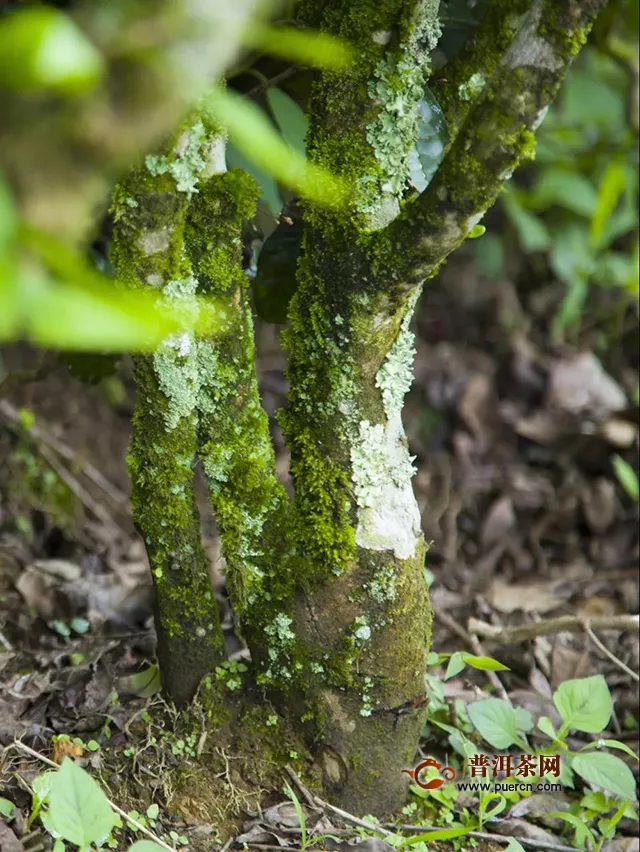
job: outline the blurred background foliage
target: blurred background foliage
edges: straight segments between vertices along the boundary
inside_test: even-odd
[[[637,319],[638,277],[637,139],[638,135],[638,4],[633,0],[611,0],[540,130],[536,161],[516,174],[486,220],[487,232],[474,243],[479,274],[496,281],[518,268],[532,291],[557,283],[551,333],[555,343],[578,340],[585,330],[596,330],[603,345]],[[295,271],[300,242],[300,196],[339,205],[344,187],[305,161],[306,107],[313,75],[311,65],[340,69],[348,60],[348,48],[327,37],[294,27],[295,1],[277,7],[267,25],[248,1],[242,4],[245,17],[230,50],[228,28],[210,31],[210,50],[216,51],[222,38],[227,42],[221,54],[229,86],[207,94],[207,105],[229,130],[228,166],[245,168],[254,174],[263,192],[256,217],[247,227],[247,266],[257,312],[268,322],[285,323],[288,302],[295,289]],[[1,176],[3,147],[0,143],[0,339],[27,338],[41,346],[71,350],[134,350],[150,348],[190,319],[164,306],[158,311],[158,296],[146,292],[124,293],[109,280],[107,217],[89,253],[63,236],[50,233],[24,218],[21,203]],[[73,3],[40,4],[0,3],[0,100],[13,110],[32,109],[34,100],[46,109],[79,110],[86,100],[99,101],[112,74],[113,55],[88,33]],[[427,88],[421,103],[419,136],[412,154],[412,192],[423,191],[440,161],[448,134],[437,100],[437,87]],[[489,0],[449,0],[442,4],[443,35],[433,59],[438,71],[460,50],[482,18]],[[199,327],[210,333],[215,330],[215,305],[203,305]],[[195,87],[184,101],[183,113],[200,93]],[[161,43],[152,61],[168,61]],[[46,179],[40,188],[46,205]]]
[[[476,245],[479,272],[495,280],[507,274],[514,252],[525,255],[532,288],[539,287],[551,278],[563,285],[551,329],[553,342],[578,341],[582,333],[597,331],[595,346],[605,347],[628,327],[637,326],[638,292],[638,7],[637,0],[615,0],[606,9],[591,36],[590,41],[573,66],[558,98],[539,129],[535,163],[517,172],[499,202],[498,209],[488,217],[489,231]]]

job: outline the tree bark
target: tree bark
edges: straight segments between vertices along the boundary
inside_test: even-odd
[[[191,499],[191,461],[196,454],[202,458],[228,564],[232,602],[256,665],[257,680],[304,729],[321,763],[328,792],[350,811],[381,814],[398,809],[407,791],[403,769],[412,766],[426,712],[425,675],[431,619],[424,569],[425,546],[411,484],[413,469],[400,414],[412,377],[413,343],[409,323],[422,285],[477,223],[518,164],[533,154],[534,132],[602,2],[569,0],[496,0],[472,42],[452,66],[441,94],[452,137],[443,162],[426,192],[408,201],[409,158],[431,52],[439,35],[438,0],[304,0],[302,18],[353,43],[355,58],[347,74],[321,73],[311,93],[309,157],[339,175],[351,188],[350,208],[336,212],[305,203],[303,243],[285,343],[290,391],[281,422],[290,452],[296,499],[290,504],[277,478],[266,417],[261,407],[256,383],[251,315],[240,259],[242,219],[251,215],[254,193],[241,172],[211,175],[215,136],[188,128],[164,157],[147,158],[146,174],[117,197],[119,272],[130,280],[188,298],[191,293],[210,293],[226,316],[215,340],[168,340],[152,360],[137,362],[140,395],[139,428],[131,452],[136,520],[147,542],[156,582],[160,660],[169,693],[176,700],[191,696],[199,677],[210,672],[220,649],[219,628],[212,627]],[[186,467],[172,478],[162,453],[176,440]],[[176,676],[189,653],[198,661],[183,687]],[[167,527],[181,552],[179,560],[168,542]]]

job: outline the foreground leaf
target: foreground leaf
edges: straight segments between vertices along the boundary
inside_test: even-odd
[[[610,693],[603,675],[597,675],[592,677],[570,680],[561,684],[555,692],[553,698],[554,703],[563,720],[564,725],[570,729],[591,733],[599,733],[607,727],[611,714],[612,706]]]
[[[230,139],[236,148],[260,168],[273,175],[278,181],[314,201],[331,206],[341,206],[346,198],[346,191],[343,183],[323,169],[307,161],[303,155],[293,149],[280,137],[267,117],[255,104],[227,90],[218,89],[209,97],[210,110],[227,129]]]
[[[585,780],[612,793],[626,798],[635,801],[636,797],[636,785],[634,775],[624,761],[614,755],[603,752],[582,752],[574,757],[572,765],[573,770]]]
[[[516,743],[518,739],[518,722],[516,712],[508,702],[495,698],[491,698],[473,703],[467,706],[470,718],[476,729],[487,742],[498,749],[505,749]]]
[[[92,777],[67,757],[52,778],[49,796],[49,823],[64,840],[82,847],[86,847],[109,834],[115,825],[117,819],[104,793]]]

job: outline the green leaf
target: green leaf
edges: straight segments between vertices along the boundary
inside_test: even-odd
[[[422,99],[418,102],[418,124],[416,141],[409,154],[409,166],[411,182],[419,192],[423,192],[430,183],[442,160],[446,146],[449,141],[448,129],[442,108],[430,90],[425,86]]]
[[[246,46],[258,48],[270,54],[307,65],[337,70],[347,68],[353,56],[353,51],[345,42],[327,34],[315,31],[303,31],[289,27],[267,25],[254,21],[244,30],[242,40]]]
[[[550,718],[545,716],[541,716],[537,721],[537,725],[538,729],[554,740],[556,739],[556,733],[552,722]]]
[[[77,94],[92,88],[97,84],[105,73],[106,67],[103,57],[71,18],[62,12],[48,6],[34,6],[17,10],[0,18],[0,87],[21,91],[32,91],[40,89],[51,89],[64,94]]]
[[[236,148],[260,168],[273,175],[278,181],[310,199],[331,206],[341,206],[346,199],[346,189],[342,182],[317,165],[309,162],[298,152],[292,149],[278,134],[264,112],[253,103],[227,90],[216,89],[209,100],[211,110],[228,131],[230,139]]]
[[[505,849],[505,852],[525,852],[524,848],[515,838],[511,838],[508,845]]]
[[[578,172],[555,168],[549,168],[543,170],[540,178],[530,194],[531,204],[537,210],[545,210],[552,206],[560,206],[582,216],[589,218],[595,213],[598,201],[598,194],[592,183],[583,175]]]
[[[485,740],[497,749],[505,749],[516,743],[518,736],[518,728],[516,712],[508,702],[497,698],[490,698],[467,705],[469,716],[475,728]]]
[[[534,725],[534,720],[532,714],[524,708],[517,707],[515,708],[516,726],[518,731],[527,733],[533,729]]]
[[[555,692],[553,697],[554,705],[562,717],[564,725],[569,729],[592,733],[599,733],[607,727],[611,716],[612,706],[610,693],[603,675],[597,675],[592,677],[570,680],[561,684]]]
[[[607,748],[611,748],[622,751],[636,760],[640,760],[637,754],[626,744],[617,740],[616,739],[601,739],[595,742],[590,743],[582,748],[581,752],[589,751],[594,749]]]
[[[449,840],[458,837],[464,836],[475,829],[475,824],[472,823],[467,826],[447,829],[438,829],[411,837],[406,838],[396,845],[398,849],[409,847],[423,842]]]
[[[630,498],[636,502],[640,500],[640,489],[638,475],[635,469],[625,460],[620,455],[616,454],[612,458],[612,463],[616,477]]]
[[[476,244],[476,263],[479,274],[484,276],[492,280],[498,280],[504,275],[505,269],[505,260],[503,243],[501,238],[497,234],[487,233],[484,239],[480,241]]]
[[[246,171],[255,178],[262,192],[261,199],[275,216],[279,216],[283,206],[283,201],[279,191],[277,183],[272,175],[257,166],[240,152],[232,145],[227,145],[226,150],[226,160],[228,168],[240,168]]]
[[[605,752],[595,751],[593,752],[582,752],[574,757],[572,765],[574,771],[589,783],[594,784],[616,795],[622,796],[635,802],[636,794],[636,784],[633,774],[627,765],[620,758]]]
[[[157,665],[151,665],[141,671],[127,676],[121,677],[118,682],[118,690],[123,693],[135,695],[144,698],[148,698],[157,693],[161,689],[160,673]]]
[[[26,337],[43,346],[79,351],[105,350],[136,352],[153,350],[170,334],[180,330],[195,329],[206,334],[213,334],[220,326],[220,313],[216,302],[203,296],[195,298],[193,304],[185,305],[164,299],[157,294],[140,290],[124,290],[116,287],[113,281],[101,275],[78,253],[51,235],[23,225],[19,232],[19,242],[37,258],[38,265],[31,263],[5,279],[0,261],[0,340]]]
[[[83,848],[108,835],[116,823],[116,817],[104,793],[94,779],[70,759],[66,757],[52,779],[49,797],[49,822],[60,837]]]
[[[525,253],[531,253],[548,249],[552,242],[551,237],[542,219],[525,210],[518,201],[514,192],[508,192],[503,195],[503,200],[506,214],[517,232],[519,241]]]
[[[251,286],[254,297],[254,302],[258,315],[267,322],[278,323],[286,323],[289,303],[297,287],[296,275],[298,258],[300,253],[302,233],[302,220],[299,216],[290,224],[283,220],[265,242],[258,257],[257,272]]]
[[[13,818],[14,813],[16,806],[13,802],[6,798],[0,796],[0,813],[5,819],[9,820]]]
[[[590,839],[593,847],[595,847],[596,843],[593,834],[584,821],[573,814],[564,811],[562,812],[552,812],[545,815],[546,817],[559,819],[569,824],[576,829],[577,838],[582,846],[586,838]]]
[[[447,680],[453,677],[462,671],[465,667],[465,663],[462,652],[455,652],[450,658],[444,679]]]
[[[305,139],[308,128],[308,121],[301,107],[285,92],[277,88],[268,88],[266,94],[267,102],[275,120],[286,142],[305,156],[306,150]]]
[[[590,227],[590,242],[594,248],[599,246],[607,224],[615,209],[625,188],[625,170],[619,162],[611,161],[607,167],[598,188],[596,207],[591,218]]]
[[[493,658],[486,656],[475,656],[464,652],[463,657],[465,663],[473,668],[486,671],[509,671],[510,669],[506,666]]]

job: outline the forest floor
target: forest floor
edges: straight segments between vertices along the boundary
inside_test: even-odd
[[[422,299],[417,325],[416,381],[407,403],[405,422],[417,469],[415,484],[429,549],[427,567],[435,616],[433,650],[441,654],[461,651],[498,658],[509,671],[485,672],[467,669],[445,681],[446,662],[436,660],[429,676],[442,684],[442,693],[432,698],[431,715],[469,732],[464,707],[484,689],[558,725],[552,691],[568,680],[603,674],[613,697],[614,711],[607,735],[638,750],[638,506],[631,495],[634,483],[614,459],[619,456],[635,468],[638,436],[636,353],[615,344],[595,356],[587,336],[581,348],[548,344],[548,304],[539,288],[531,297],[506,281],[486,287],[463,251]],[[0,794],[17,805],[10,822],[0,824],[1,850],[46,849],[49,839],[35,824],[27,831],[31,780],[46,766],[11,744],[17,738],[54,762],[69,753],[99,772],[102,752],[117,749],[137,756],[136,779],[141,785],[139,820],[172,847],[188,841],[191,848],[301,849],[300,820],[293,803],[276,788],[261,798],[226,761],[218,781],[234,793],[219,825],[204,819],[188,795],[172,802],[171,772],[196,758],[197,743],[159,733],[151,751],[163,748],[163,779],[146,768],[135,723],[159,697],[151,614],[151,583],[142,543],[133,529],[127,494],[126,453],[134,395],[127,359],[95,385],[80,380],[51,357],[18,346],[2,353],[5,382],[0,387],[0,743],[6,747],[0,762]],[[559,793],[537,793],[513,803],[483,829],[498,837],[490,844],[480,834],[459,840],[456,848],[504,849],[504,837],[517,837],[525,849],[569,849],[573,829],[545,814],[569,807],[572,792]],[[317,801],[304,803],[305,793],[292,776],[285,779],[306,807],[306,831],[334,835],[325,848],[382,852],[390,835],[365,829]],[[285,397],[284,362],[273,326],[259,326],[259,371],[265,405],[272,416]],[[408,824],[446,826],[456,816],[478,812],[477,796],[455,802],[415,797],[398,820]],[[240,664],[248,653],[234,631],[214,523],[203,522],[230,658]],[[638,851],[637,823],[624,817],[607,852]],[[446,761],[448,745],[437,725],[427,724],[422,752]],[[274,425],[279,468],[286,479],[287,455]],[[618,752],[637,776],[637,761]]]

